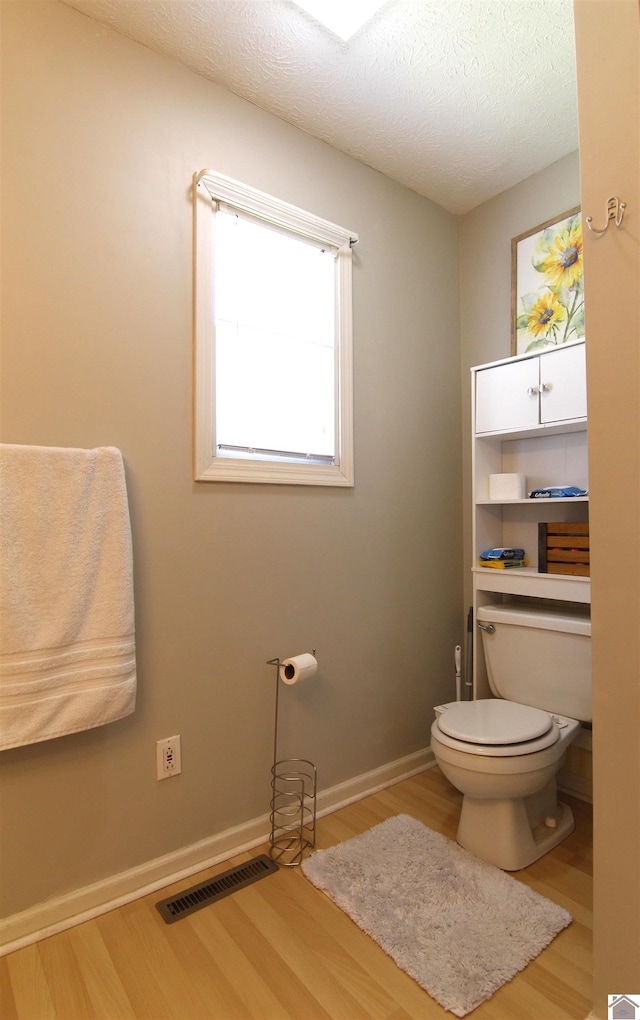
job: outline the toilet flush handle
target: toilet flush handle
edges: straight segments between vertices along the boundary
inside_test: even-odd
[[[478,622],[478,627],[482,630],[489,634],[495,633],[495,626],[492,624],[486,624],[482,622]]]

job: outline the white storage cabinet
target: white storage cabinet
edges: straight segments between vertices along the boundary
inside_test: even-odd
[[[475,369],[475,430],[477,434],[527,429],[579,419],[586,419],[586,370],[584,341],[578,344]]]
[[[473,490],[473,599],[474,621],[478,606],[489,602],[548,599],[582,604],[587,612],[590,601],[590,577],[545,573],[538,571],[538,522],[588,521],[588,497],[500,500],[489,499],[489,474],[524,473],[528,490],[558,485],[575,485],[588,491],[586,371],[584,341],[477,367],[471,369],[473,434],[472,454]],[[525,548],[529,567],[504,570],[478,566],[479,553],[485,549],[504,546]],[[479,632],[474,626],[474,697],[489,695]]]

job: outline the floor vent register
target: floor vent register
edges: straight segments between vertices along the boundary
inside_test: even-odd
[[[267,855],[260,855],[213,878],[190,888],[175,896],[164,900],[155,905],[166,923],[170,924],[232,893],[257,881],[278,870],[278,866]]]

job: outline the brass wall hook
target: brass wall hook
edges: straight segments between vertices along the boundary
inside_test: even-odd
[[[606,218],[604,227],[602,229],[596,228],[592,225],[592,216],[586,216],[586,223],[590,231],[600,236],[606,233],[609,226],[610,221],[614,219],[617,229],[621,226],[622,221],[626,207],[626,203],[620,201],[617,196],[613,196],[608,199],[606,209]]]

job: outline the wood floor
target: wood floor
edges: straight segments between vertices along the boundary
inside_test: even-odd
[[[234,1020],[244,1018],[259,1020],[443,1020],[452,1017],[387,957],[381,949],[296,869],[284,869],[173,924],[165,925],[154,903],[259,853],[262,848],[0,959],[0,1017],[4,1020],[125,1020]],[[565,797],[575,810],[577,829],[560,847],[514,877],[571,911],[574,920],[535,961],[471,1014],[473,1020],[584,1020],[591,1008],[591,806]],[[449,837],[455,838],[460,797],[436,767],[318,821],[318,849],[346,839],[397,813],[408,813]]]

